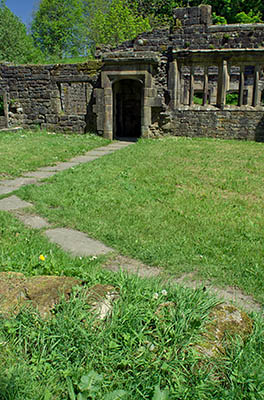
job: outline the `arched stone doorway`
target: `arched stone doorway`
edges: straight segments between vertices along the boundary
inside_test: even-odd
[[[142,114],[143,92],[143,84],[139,80],[131,79],[122,79],[117,81],[113,85],[113,131],[115,139],[126,138],[131,139],[141,137]]]

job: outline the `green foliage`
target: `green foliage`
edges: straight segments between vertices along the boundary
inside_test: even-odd
[[[259,12],[255,15],[251,9],[250,11],[247,15],[244,11],[237,14],[236,17],[236,22],[245,24],[248,23],[257,23],[261,22],[261,13]]]
[[[150,29],[148,18],[143,18],[142,16],[138,15],[125,4],[124,0],[113,0],[110,5],[108,10],[105,12],[99,9],[97,9],[92,20],[90,22],[90,35],[91,39],[95,45],[106,44],[117,45],[122,42],[133,38],[142,32]]]
[[[203,93],[198,93],[194,94],[193,100],[194,104],[197,104],[202,105],[203,103]]]
[[[238,105],[238,95],[239,97],[238,93],[228,93],[226,96],[226,104],[229,105]]]
[[[213,19],[214,23],[222,24],[227,22],[230,23],[249,23],[260,22],[263,15],[264,9],[264,4],[262,0],[208,0],[204,2],[211,5],[213,12]]]
[[[169,390],[167,387],[165,390],[161,390],[158,384],[155,388],[155,390],[154,395],[152,400],[169,400]]]
[[[80,391],[76,397],[74,390],[71,380],[67,376],[68,395],[69,393],[70,400],[84,400],[93,399],[95,400],[99,398],[103,400],[121,400],[127,398],[127,392],[123,390],[115,390],[106,394],[105,396],[102,395],[101,388],[103,380],[103,376],[98,374],[93,370],[86,375],[82,375],[78,388]]]
[[[41,0],[37,11],[35,12],[32,24],[31,29],[35,44],[39,48],[49,56],[62,57],[77,56],[86,53],[87,41],[87,30],[84,23],[84,6],[82,0]]]
[[[227,22],[226,18],[221,16],[215,14],[217,13],[213,12],[212,15],[212,20],[213,24],[217,24],[218,25],[223,24],[227,24]]]
[[[31,36],[27,34],[26,27],[17,16],[15,16],[5,4],[4,0],[0,0],[0,61],[6,61],[16,63],[38,63],[43,61],[44,59],[43,55],[40,50],[35,48],[33,41]]]
[[[177,7],[198,6],[201,4],[208,4],[212,6],[213,16],[213,22],[216,24],[235,23],[239,22],[244,23],[260,22],[264,13],[264,2],[261,0],[207,0],[202,1],[200,0],[144,0],[128,0],[129,4],[134,6],[136,4],[140,14],[144,16],[148,16],[154,26],[160,23],[169,23],[172,19],[172,10]]]

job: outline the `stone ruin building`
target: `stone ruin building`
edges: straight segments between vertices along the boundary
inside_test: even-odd
[[[163,135],[233,138],[263,141],[264,137],[264,24],[211,25],[211,6],[202,5],[198,7],[174,9],[174,28],[161,28],[139,35],[136,39],[125,42],[115,48],[106,48],[97,49],[97,59],[80,64],[32,65],[20,65],[0,64],[0,100],[5,105],[0,110],[0,127],[10,127],[21,126],[27,128],[38,127],[54,131],[70,132],[82,132],[95,131],[107,138],[116,139],[123,137],[155,137]]]

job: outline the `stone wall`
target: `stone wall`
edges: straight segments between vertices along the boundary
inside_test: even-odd
[[[28,65],[22,66],[15,66],[3,64],[0,65],[0,92],[7,96],[8,108],[6,117],[8,120],[8,126],[39,127],[45,129],[60,131],[65,131],[84,132],[88,129],[96,130],[95,121],[95,116],[92,111],[93,95],[93,89],[98,85],[98,81],[101,65],[101,61],[91,61],[81,64],[76,64],[33,66]]]
[[[171,49],[188,49],[192,50],[199,49],[252,48],[264,48],[264,24],[260,23],[254,24],[211,25],[211,6],[204,6],[185,8],[178,8],[174,10],[174,26],[155,29],[151,32],[146,32],[139,35],[135,40],[125,42],[115,48],[105,47],[97,49],[97,56],[101,58],[103,54],[108,52],[131,51],[155,51],[169,57]]]
[[[186,8],[178,8],[173,11],[174,23],[172,27],[164,27],[139,35],[136,39],[125,42],[116,48],[104,47],[97,49],[97,60],[79,64],[31,66],[30,65],[18,66],[0,64],[0,96],[5,96],[5,116],[0,116],[0,127],[7,126],[37,127],[64,132],[70,131],[83,133],[89,131],[95,131],[111,139],[117,137],[120,121],[126,127],[125,110],[132,108],[135,87],[139,89],[138,103],[140,104],[139,121],[135,121],[135,114],[132,119],[139,127],[138,135],[148,137],[166,134],[192,136],[205,136],[261,140],[264,136],[264,77],[263,73],[264,61],[264,24],[211,25],[211,6],[202,5],[198,7]],[[226,106],[226,98],[229,93],[238,94],[238,105],[233,108]],[[194,99],[197,94],[202,95],[202,107],[196,106]],[[118,117],[119,109],[123,111],[123,118]],[[117,83],[122,80],[127,80],[122,86]]]
[[[166,135],[195,137],[206,137],[226,139],[236,139],[249,140],[264,141],[264,115],[263,111],[233,109],[221,111],[222,110],[215,110],[184,109],[180,110],[174,111],[171,114],[167,115],[167,120],[160,131],[157,130],[152,133],[153,138],[161,133]]]

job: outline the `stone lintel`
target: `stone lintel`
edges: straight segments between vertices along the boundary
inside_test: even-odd
[[[145,52],[146,56],[139,56],[131,54],[131,56],[122,56],[122,52],[118,57],[115,57],[114,52],[113,55],[107,55],[103,58],[104,66],[111,64],[126,65],[137,64],[135,65],[144,64],[157,64],[160,60],[158,55],[154,53],[153,55],[149,56],[148,56]]]
[[[203,50],[172,50],[173,59],[174,57],[179,61],[181,65],[189,65],[190,63],[200,65],[209,65],[218,64],[222,58],[233,64],[238,63],[241,65],[249,65],[264,64],[264,49],[205,49]]]

